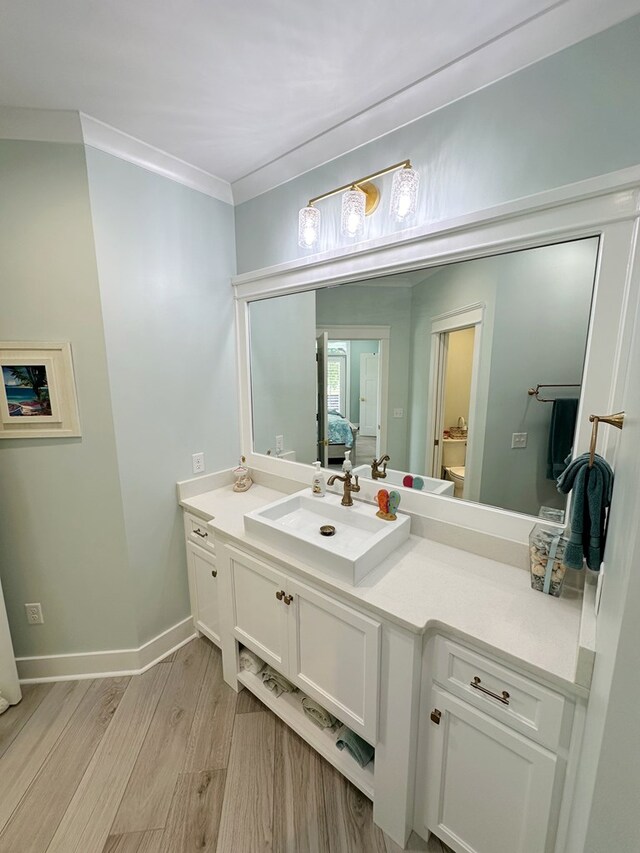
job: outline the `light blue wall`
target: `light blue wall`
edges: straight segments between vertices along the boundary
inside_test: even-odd
[[[415,224],[438,221],[638,163],[640,147],[640,15],[561,52],[236,207],[236,238],[240,273],[300,257],[307,254],[297,246],[297,213],[310,197],[409,156],[423,178]],[[336,248],[346,242],[339,235],[339,197],[320,203],[323,222],[319,251]],[[387,215],[389,177],[382,182],[383,195],[378,212],[367,220],[369,238],[391,233],[395,228]]]
[[[497,287],[480,497],[480,502],[536,515],[542,505],[565,507],[566,497],[557,493],[555,481],[545,478],[551,404],[539,402],[526,394],[527,389],[539,383],[581,384],[598,245],[596,238],[530,250],[470,263],[470,274],[476,265],[483,264],[494,278]],[[528,437],[526,449],[510,449],[513,432],[526,432]],[[566,388],[551,392],[548,396],[579,397],[580,388]]]
[[[207,472],[230,466],[239,456],[233,304],[230,277],[234,272],[234,226],[231,206],[107,154],[88,147],[87,156],[91,202],[109,372],[130,571],[134,580],[140,644],[189,615],[183,531],[175,494],[175,482],[192,476],[191,453],[204,451]]]
[[[275,437],[282,434],[284,452],[295,451],[297,461],[311,464],[317,457],[316,384],[316,312],[314,291],[251,302],[250,309],[252,407],[254,431],[254,448],[257,453],[275,452]]]
[[[138,643],[133,582],[128,571],[127,546],[103,331],[84,148],[80,145],[0,140],[0,340],[72,342],[82,438],[0,439],[0,567],[15,651],[18,656],[55,654],[137,647]],[[28,626],[23,603],[42,602],[45,624]]]

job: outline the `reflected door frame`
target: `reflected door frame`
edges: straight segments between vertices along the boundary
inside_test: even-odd
[[[378,374],[378,403],[376,447],[376,453],[378,457],[387,450],[388,393],[390,338],[390,326],[339,325],[317,326],[316,335],[327,334],[329,340],[377,340],[379,344],[379,354],[380,362]],[[357,457],[357,441],[356,443],[356,459]]]
[[[465,462],[465,477],[463,500],[479,501],[486,415],[488,387],[480,388],[481,347],[486,307],[484,303],[475,303],[435,316],[432,321],[430,362],[427,411],[427,443],[425,455],[425,470],[429,476],[441,478],[443,448],[441,440],[444,427],[444,378],[447,350],[448,333],[474,327],[474,342],[468,425],[468,438]]]

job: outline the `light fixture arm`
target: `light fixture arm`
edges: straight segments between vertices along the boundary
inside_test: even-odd
[[[354,187],[360,188],[360,185],[366,183],[371,180],[402,168],[411,168],[411,164],[410,160],[406,160],[375,172],[355,181],[352,181],[344,185],[325,193],[310,199],[308,203],[309,208],[317,202],[351,189]]]

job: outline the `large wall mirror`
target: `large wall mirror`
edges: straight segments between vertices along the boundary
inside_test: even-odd
[[[367,476],[372,459],[385,454],[390,457],[385,485],[390,483],[536,516],[546,506],[561,520],[566,498],[558,494],[554,483],[573,444],[577,406],[580,396],[599,241],[593,237],[253,301],[249,303],[251,397],[254,452],[308,464],[320,459],[326,467],[340,466],[348,449],[355,467]],[[527,394],[534,387],[542,386],[537,397]]]

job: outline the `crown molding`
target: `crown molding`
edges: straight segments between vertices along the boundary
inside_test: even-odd
[[[83,138],[80,117],[78,111],[46,110],[4,106],[0,106],[0,139],[30,141],[62,143],[83,143]]]
[[[179,183],[226,203],[233,204],[231,185],[226,181],[90,116],[80,113],[80,120],[85,144]]]
[[[610,0],[604,5],[601,0],[564,0],[546,11],[428,76],[310,140],[260,168],[231,183],[235,204],[247,201],[431,113],[444,106],[602,31],[640,12],[639,0]]]

